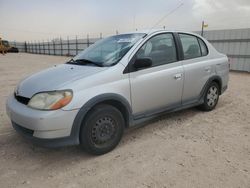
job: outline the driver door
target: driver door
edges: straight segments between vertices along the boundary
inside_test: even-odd
[[[183,68],[182,63],[178,61],[175,42],[174,38],[172,33],[166,33],[162,34],[159,34],[151,38],[140,48],[136,54],[134,59],[147,58],[151,58],[152,62],[152,66],[144,69],[142,69],[129,73],[131,88],[131,99],[133,112],[136,117],[151,115],[165,110],[168,108],[175,107],[181,105],[182,92],[183,86]]]

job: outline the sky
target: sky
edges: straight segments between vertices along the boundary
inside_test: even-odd
[[[86,38],[87,34],[91,37],[99,37],[101,32],[103,37],[115,34],[117,30],[120,33],[130,32],[135,30],[150,29],[153,27],[157,28],[161,28],[165,27],[170,30],[174,30],[197,31],[201,29],[201,24],[203,20],[209,25],[208,30],[244,28],[250,28],[250,0],[0,0],[0,37],[8,40],[25,41],[37,41],[50,40],[61,37],[64,38],[75,38],[76,34],[80,38]]]

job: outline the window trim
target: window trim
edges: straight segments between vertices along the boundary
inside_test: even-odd
[[[178,39],[179,37],[179,41],[181,49],[182,56],[182,60],[188,60],[200,58],[208,56],[210,52],[209,51],[208,47],[206,43],[202,38],[192,34],[188,33],[186,33],[178,32],[177,34],[176,32]],[[184,54],[184,52],[180,36],[180,34],[184,35],[188,35],[196,38],[199,45],[201,56],[193,58],[189,58],[185,59]],[[201,46],[199,40],[199,39],[204,43],[207,50],[207,54],[203,56],[202,53]]]
[[[178,39],[175,34],[177,33],[169,32],[161,32],[163,33],[158,33],[152,36],[144,42],[142,43],[138,49],[134,54],[130,60],[128,64],[124,70],[123,73],[124,74],[135,72],[137,72],[143,70],[152,68],[165,65],[174,63],[178,62],[182,59],[180,51],[180,47]],[[142,69],[138,70],[134,69],[133,64],[136,58],[136,55],[143,45],[145,44],[151,39],[159,35],[163,35],[164,34],[170,34],[172,35],[175,46],[176,54],[176,61],[171,62],[157,65]]]
[[[206,43],[203,41],[205,40],[203,40],[199,37],[197,37],[198,41],[201,51],[201,57],[205,57],[208,56],[209,52],[209,50]],[[202,42],[205,46],[207,53],[206,55],[202,55],[202,50],[200,42],[201,40]]]

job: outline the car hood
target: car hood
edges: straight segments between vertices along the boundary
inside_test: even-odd
[[[51,91],[59,89],[68,84],[80,79],[90,76],[99,72],[107,69],[107,67],[106,67],[85,66],[66,64],[61,64],[63,65],[58,65],[32,75],[20,82],[16,89],[16,94],[25,97],[30,98],[35,94],[39,92],[47,91]]]

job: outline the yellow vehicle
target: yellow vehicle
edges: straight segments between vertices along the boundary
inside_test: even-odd
[[[7,50],[4,44],[3,43],[2,39],[0,37],[0,53],[5,54]]]
[[[6,40],[2,40],[0,37],[0,53],[4,54],[8,52],[11,52],[18,53],[18,48],[11,46],[10,46],[8,41]]]

